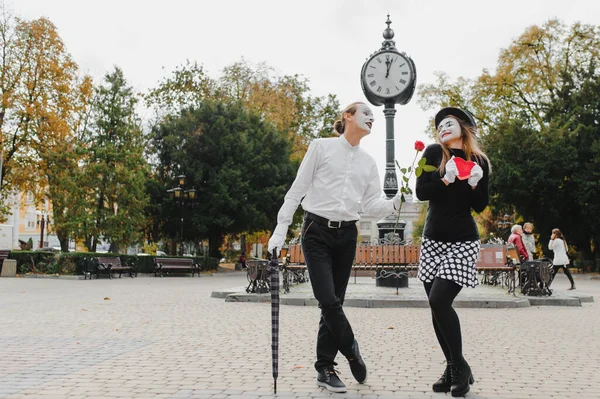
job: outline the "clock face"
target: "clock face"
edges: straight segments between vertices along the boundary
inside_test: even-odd
[[[405,90],[413,79],[412,72],[408,60],[398,53],[392,52],[383,52],[378,54],[368,61],[364,69],[364,86],[375,95],[379,97],[389,98],[397,96]]]

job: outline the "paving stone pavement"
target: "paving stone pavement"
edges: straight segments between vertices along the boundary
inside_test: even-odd
[[[97,398],[231,399],[242,398],[345,398],[368,399],[401,398],[445,398],[451,395],[431,393],[430,387],[444,369],[443,359],[431,326],[430,311],[426,308],[345,308],[369,368],[368,382],[362,385],[353,381],[347,362],[340,358],[339,370],[348,387],[347,394],[331,394],[315,386],[314,350],[319,311],[315,306],[281,306],[280,360],[277,396],[273,395],[270,360],[270,305],[266,303],[238,303],[210,297],[213,291],[243,285],[246,277],[240,273],[200,277],[148,277],[90,280],[2,278],[0,284],[0,398],[90,399]],[[600,347],[597,334],[600,329],[600,317],[597,301],[576,307],[532,306],[524,308],[459,308],[465,356],[470,363],[476,380],[467,398],[600,398]],[[576,275],[577,292],[599,297],[600,281]],[[566,293],[567,281],[561,273],[553,285],[558,291]]]

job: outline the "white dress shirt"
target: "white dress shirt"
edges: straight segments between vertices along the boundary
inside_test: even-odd
[[[360,219],[359,210],[359,200],[362,204],[364,213],[369,216],[382,217],[395,213],[394,201],[383,199],[379,176],[375,160],[358,145],[352,146],[343,135],[336,138],[322,138],[312,141],[298,170],[296,178],[286,195],[284,202],[278,214],[278,224],[273,234],[285,236],[294,214],[301,201],[304,210],[333,221],[351,221]]]

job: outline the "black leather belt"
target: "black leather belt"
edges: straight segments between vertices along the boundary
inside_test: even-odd
[[[304,212],[304,218],[318,223],[324,226],[331,228],[341,228],[350,226],[355,225],[357,221],[332,221],[323,217],[314,214],[309,212]]]

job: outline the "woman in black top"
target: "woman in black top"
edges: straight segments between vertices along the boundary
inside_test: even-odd
[[[447,107],[438,112],[435,118],[438,144],[429,145],[423,154],[428,164],[438,167],[434,172],[424,172],[417,178],[416,193],[419,200],[429,201],[421,248],[418,278],[423,281],[432,312],[434,329],[447,362],[446,370],[439,381],[433,384],[433,392],[450,392],[456,397],[466,394],[474,380],[469,366],[462,354],[462,343],[460,323],[452,304],[462,287],[475,287],[477,283],[475,266],[480,249],[479,232],[470,211],[482,212],[488,203],[488,179],[491,167],[487,156],[478,148],[476,135],[476,123],[470,114],[457,108]],[[459,175],[456,158],[476,162],[468,175]]]

